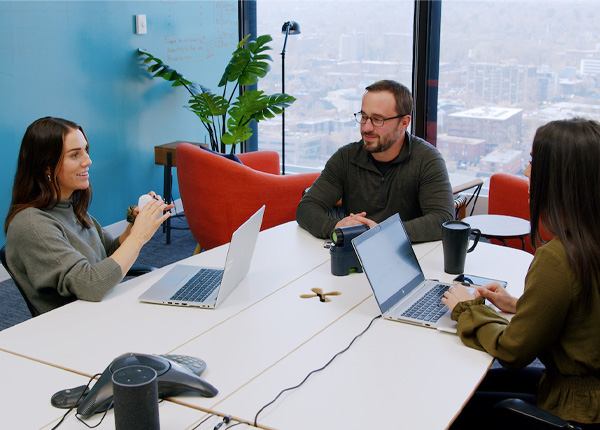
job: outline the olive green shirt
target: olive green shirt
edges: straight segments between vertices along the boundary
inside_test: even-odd
[[[483,298],[457,304],[452,313],[452,318],[458,322],[458,333],[463,343],[473,348],[484,350],[496,358],[505,366],[511,368],[523,368],[537,357],[546,367],[546,371],[540,382],[538,394],[538,406],[566,420],[584,423],[600,423],[600,296],[598,288],[594,288],[589,309],[585,307],[581,297],[581,284],[570,266],[564,247],[559,239],[554,239],[537,250],[526,277],[524,293],[517,302],[516,313],[510,323],[491,308],[483,304]]]

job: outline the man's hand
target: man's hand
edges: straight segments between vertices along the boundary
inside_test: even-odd
[[[368,225],[370,229],[378,224],[370,219],[366,217],[366,212],[362,212],[357,214],[351,214],[347,217],[344,218],[338,222],[335,226],[335,228],[345,227],[357,225]]]

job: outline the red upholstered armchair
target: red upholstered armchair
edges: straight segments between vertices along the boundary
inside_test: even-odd
[[[527,178],[504,173],[494,173],[490,179],[488,209],[488,214],[505,215],[521,218],[530,221],[528,181]],[[519,239],[506,239],[507,245],[511,247],[521,249],[523,245]],[[525,237],[525,250],[533,254],[534,251],[529,237]],[[501,244],[501,242],[492,239],[493,243]]]
[[[195,239],[203,249],[207,250],[229,242],[234,231],[264,204],[266,206],[261,231],[295,219],[296,209],[305,188],[311,185],[318,176],[320,172],[289,175],[280,175],[279,153],[272,151],[260,151],[238,154],[241,164],[187,143],[177,145],[177,171],[180,193],[186,218]]]

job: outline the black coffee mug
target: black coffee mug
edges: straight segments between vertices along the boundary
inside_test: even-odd
[[[457,220],[453,220],[442,223],[442,238],[444,258],[444,272],[451,274],[463,274],[465,263],[467,253],[472,252],[475,248],[481,236],[481,231],[478,229],[471,229],[470,225],[462,221]],[[474,241],[473,245],[469,248],[469,239],[471,234],[475,235]]]

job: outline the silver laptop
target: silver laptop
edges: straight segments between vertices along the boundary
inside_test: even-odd
[[[450,313],[440,300],[444,292],[453,285],[431,280],[426,280],[413,250],[412,246],[400,217],[396,214],[352,240],[353,245],[384,318],[388,319],[456,333],[456,322],[451,320]]]
[[[140,301],[144,302],[182,306],[189,306],[213,309],[220,305],[231,292],[248,273],[253,253],[262,222],[265,207],[264,205],[233,233],[229,247],[224,268],[204,267],[181,265],[176,265],[139,297]]]

